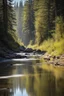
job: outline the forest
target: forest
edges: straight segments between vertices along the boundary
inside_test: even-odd
[[[49,54],[58,56],[59,55],[64,54],[64,0],[26,0],[24,4],[23,5],[23,1],[21,0],[19,4],[16,2],[13,3],[14,0],[0,0],[0,57],[3,56],[4,58],[4,53],[6,53],[10,50],[15,51],[19,50],[20,46],[23,46],[34,49],[38,49],[43,50],[48,52]]]
[[[0,96],[64,96],[64,0],[0,0]]]

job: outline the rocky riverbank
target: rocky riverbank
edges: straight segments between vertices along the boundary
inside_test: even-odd
[[[31,54],[34,55],[40,54],[43,55],[47,52],[46,51],[36,50],[34,50],[30,48],[26,48],[23,46],[22,46],[17,49],[19,50],[13,51],[8,49],[3,47],[4,48],[0,48],[0,60],[5,59],[17,59],[22,58],[20,59],[24,58],[28,58]]]
[[[49,54],[45,51],[37,50],[36,49],[34,50],[31,48],[26,48],[23,46],[21,46],[17,49],[19,50],[14,51],[10,50],[5,47],[0,47],[0,62],[6,59],[17,59],[30,58],[32,56],[42,56],[43,59],[49,64],[59,65],[64,66],[64,54],[59,56],[53,56]]]
[[[57,56],[53,56],[49,54],[45,53],[43,56],[44,60],[49,64],[51,64],[59,66],[60,64],[60,66],[64,66],[64,54]]]

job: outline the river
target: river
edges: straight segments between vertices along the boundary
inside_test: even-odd
[[[34,58],[26,60],[24,59],[20,61],[22,62],[9,62],[5,63],[6,65],[6,67],[0,67],[0,96],[64,96],[64,67],[60,66],[61,67],[57,66],[53,66],[51,63],[50,65],[43,62],[43,60],[39,58],[33,59]],[[2,65],[4,65],[3,62]]]

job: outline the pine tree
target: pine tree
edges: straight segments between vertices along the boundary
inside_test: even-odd
[[[54,0],[34,0],[34,5],[35,19],[35,28],[36,32],[35,35],[36,39],[36,43],[39,45],[40,44],[45,40],[52,37],[52,33],[54,32],[55,28],[55,22],[54,24],[55,18],[55,4]]]
[[[55,1],[53,0],[48,0],[48,38],[51,37],[52,37],[52,35],[55,31],[55,14],[56,16],[55,11]]]
[[[47,38],[48,30],[48,1],[46,0],[35,0],[34,3],[35,17],[35,23],[36,35],[35,33],[36,38],[36,42],[37,44],[41,44],[43,41],[43,40]]]
[[[7,8],[7,0],[3,0],[3,21],[4,23],[3,22],[4,26],[3,24],[4,28],[5,35],[8,31],[8,21]]]
[[[7,16],[8,14],[8,36],[7,36],[10,41],[8,44],[10,45],[11,43],[13,48],[13,45],[15,48],[14,44],[16,43],[16,45],[18,45],[17,41],[18,43],[18,39],[15,27],[16,25],[16,16],[15,11],[13,6],[13,2],[12,4],[13,0],[8,0],[7,11],[8,9],[7,13],[8,11]]]
[[[56,0],[55,4],[56,2],[56,12],[55,25],[55,39],[57,40],[61,40],[59,39],[64,38],[64,1],[62,0]]]
[[[3,25],[3,12],[2,9],[3,11],[2,5],[3,7],[2,0],[0,0],[0,36],[2,36],[3,32],[3,28],[4,30]]]
[[[12,1],[14,0],[8,0],[7,13],[8,11],[7,15],[8,13],[8,32],[12,32],[10,33],[15,32],[14,27],[15,24],[16,26],[16,21],[14,8],[12,6]]]
[[[2,0],[1,5],[2,7],[0,9],[1,9],[1,13],[0,17],[1,15],[1,20],[0,20],[2,24],[2,26],[0,27],[2,31],[0,35],[0,37],[3,37],[1,38],[0,39],[0,41],[4,44],[9,48],[11,48],[15,45],[13,44],[17,44],[14,46],[16,47],[16,45],[18,45],[17,40],[16,42],[17,37],[15,31],[14,26],[16,22],[14,21],[16,20],[15,17],[14,8],[13,10],[12,1],[14,0]]]
[[[33,40],[34,38],[34,29],[35,31],[34,26],[34,16],[33,5],[33,1],[31,0],[29,0],[25,2],[23,16],[23,28],[24,38],[24,42],[27,46],[29,44],[30,40]]]
[[[19,37],[21,41],[23,40],[23,36],[21,35],[23,35],[22,31],[23,19],[23,5],[21,0],[20,2],[17,13],[18,15],[17,20],[18,18],[17,23],[18,23],[17,26],[17,30]]]

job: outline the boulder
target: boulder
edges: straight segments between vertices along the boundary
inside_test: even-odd
[[[42,54],[44,55],[46,52],[47,51],[42,51],[38,49],[38,50],[33,51],[33,53]]]
[[[26,48],[24,52],[30,53],[34,51],[33,50],[32,48]]]
[[[60,56],[60,59],[64,59],[64,54]]]
[[[13,55],[15,54],[6,56],[7,59],[16,59],[23,58],[27,58],[27,56],[23,55]]]
[[[19,50],[21,51],[25,51],[26,48],[24,46],[20,46]]]
[[[27,58],[27,56],[23,55],[16,55],[15,58],[19,58],[17,59],[22,58]]]

